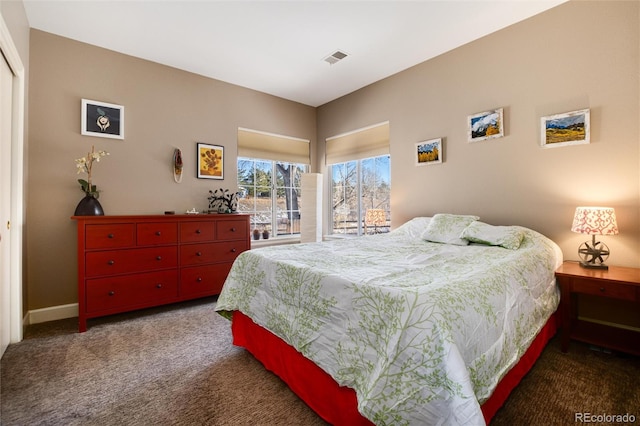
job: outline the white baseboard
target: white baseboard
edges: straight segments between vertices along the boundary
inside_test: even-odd
[[[78,316],[78,303],[62,305],[39,309],[30,310],[25,317],[24,322],[25,325],[34,324],[76,317]]]

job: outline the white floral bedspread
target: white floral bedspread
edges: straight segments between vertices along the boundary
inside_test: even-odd
[[[479,245],[459,246],[426,242],[418,237],[429,218],[417,218],[389,233],[328,242],[278,246],[251,250],[243,253],[237,258],[217,302],[216,311],[239,310],[292,346],[327,372],[341,385],[356,389],[359,412],[377,425],[483,425],[484,421],[480,406],[492,393],[499,380],[519,359],[558,304],[559,296],[553,273],[563,258],[557,245],[539,233],[525,228],[525,237],[519,250]]]

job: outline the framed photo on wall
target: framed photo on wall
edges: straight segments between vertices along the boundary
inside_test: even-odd
[[[575,111],[548,116],[541,118],[541,143],[542,147],[547,148],[590,143],[590,109],[584,109]]]
[[[504,131],[503,108],[496,109],[475,114],[468,117],[467,121],[468,131],[468,142],[476,142],[494,138],[499,138],[504,136]]]
[[[197,178],[206,179],[213,179],[224,180],[224,148],[223,146],[201,143],[197,143]]]
[[[435,164],[442,164],[443,151],[442,138],[438,138],[417,143],[415,146],[416,166]]]
[[[82,99],[81,108],[81,135],[102,137],[120,139],[124,139],[124,106],[86,99]]]

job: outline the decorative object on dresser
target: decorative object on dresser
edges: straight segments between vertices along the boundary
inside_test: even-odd
[[[578,253],[581,260],[580,265],[586,268],[590,268],[607,269],[608,267],[605,263],[610,253],[609,248],[603,243],[596,240],[596,235],[618,235],[618,228],[614,209],[609,207],[577,207],[575,213],[571,231],[578,233],[592,235],[592,241],[583,243],[579,248]]]
[[[250,248],[249,215],[238,214],[234,215],[157,215],[135,216],[72,216],[77,222],[79,332],[87,331],[87,319],[170,303],[219,294],[233,262],[240,253]]]
[[[98,201],[99,193],[97,186],[92,183],[92,171],[94,162],[99,162],[102,157],[109,155],[109,153],[103,150],[96,151],[94,145],[86,157],[79,158],[75,160],[77,169],[77,173],[87,173],[87,179],[77,179],[85,196],[77,206],[74,215],[77,216],[96,216],[105,215],[101,205]]]
[[[567,352],[570,338],[587,343],[637,355],[640,355],[640,332],[627,327],[623,328],[609,325],[605,325],[603,321],[595,322],[584,320],[579,318],[577,295],[581,294],[612,299],[616,299],[622,303],[640,303],[640,269],[636,268],[611,266],[607,270],[582,268],[578,263],[565,261],[556,271],[555,275],[561,290],[561,305],[562,325],[561,346],[562,352]]]
[[[220,188],[213,191],[209,191],[210,196],[208,198],[209,202],[209,206],[210,212],[217,213],[236,213],[238,206],[238,202],[239,192],[231,192],[227,189]]]

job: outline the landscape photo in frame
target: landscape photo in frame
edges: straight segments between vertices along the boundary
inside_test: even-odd
[[[434,164],[438,164],[442,163],[443,152],[442,145],[442,138],[438,138],[420,142],[415,145],[416,165],[418,166]]]
[[[469,116],[467,121],[468,131],[468,142],[476,142],[494,138],[504,137],[503,108],[500,108],[475,114]]]
[[[559,147],[571,145],[590,144],[590,109],[584,109],[575,111],[547,116],[541,118],[541,144],[543,148]]]

